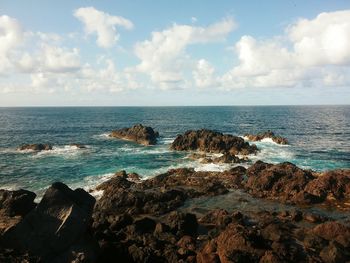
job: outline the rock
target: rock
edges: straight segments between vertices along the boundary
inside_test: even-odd
[[[329,221],[331,222],[326,222],[318,225],[312,229],[312,233],[321,237],[329,241],[335,241],[345,247],[350,247],[350,227],[335,221]]]
[[[213,163],[240,163],[244,161],[244,160],[238,157],[233,154],[227,153],[225,153],[221,156],[213,159]]]
[[[180,235],[185,235],[194,236],[197,234],[197,230],[198,224],[196,216],[194,214],[178,212],[179,211],[173,211],[168,214],[164,219],[164,223],[170,227],[170,231],[175,234]]]
[[[276,136],[273,132],[269,130],[269,131],[262,133],[256,134],[258,135],[249,134],[245,134],[244,137],[251,141],[260,141],[266,138],[268,138],[272,139],[275,143],[284,145],[289,143],[287,139],[280,136]]]
[[[20,216],[24,216],[33,209],[36,205],[34,202],[36,195],[35,193],[26,190],[22,190],[12,191],[0,189],[0,214],[4,215],[4,214],[11,217],[19,215]]]
[[[209,130],[201,129],[203,130],[190,130],[186,132],[182,135],[178,135],[172,144],[170,149],[181,151],[189,151],[194,150],[213,153],[220,153],[241,154],[243,155],[254,154],[257,152],[257,147],[254,145],[250,145],[241,138],[236,136],[221,133]]]
[[[346,262],[348,259],[349,261],[349,253],[347,253],[345,252],[343,247],[337,243],[335,242],[330,242],[330,244],[322,249],[320,253],[320,258],[321,258],[323,262],[335,263],[340,262]]]
[[[111,132],[110,137],[112,137],[126,140],[130,140],[140,144],[147,145],[152,145],[156,144],[157,138],[159,137],[159,133],[155,131],[154,130],[154,129],[150,127],[144,126],[142,124],[138,124],[130,128],[124,128],[119,130],[115,130]]]
[[[291,163],[286,162],[274,165],[265,163],[258,160],[255,164],[248,168],[247,173],[248,179],[245,185],[246,190],[250,193],[255,196],[267,198],[277,199],[284,202],[291,203],[298,203],[302,204],[309,203],[316,203],[320,201],[316,196],[311,197],[311,194],[302,195],[307,184],[314,179],[312,172],[303,170]]]
[[[21,146],[20,145],[19,150],[23,151],[24,150],[26,150],[41,151],[52,150],[53,148],[51,144],[26,144]]]
[[[338,170],[330,171],[324,173],[320,175],[314,180],[308,183],[306,187],[305,186],[305,191],[317,197],[323,201],[327,199],[332,201],[332,199],[339,200],[350,200],[350,169],[346,169],[342,170]]]
[[[72,190],[62,183],[54,183],[45,193],[39,204],[31,211],[23,219],[12,231],[7,237],[7,244],[21,251],[29,251],[30,253],[39,257],[45,262],[58,260],[59,261],[70,258],[74,258],[74,253],[81,251],[82,254],[84,251],[93,255],[91,260],[97,255],[91,248],[95,247],[94,241],[88,238],[87,230],[91,222],[91,217],[95,199],[83,190],[81,189]]]

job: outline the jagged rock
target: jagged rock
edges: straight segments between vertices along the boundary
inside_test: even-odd
[[[134,142],[145,145],[152,145],[156,144],[159,133],[155,131],[154,130],[154,129],[150,127],[144,126],[142,124],[138,124],[130,128],[124,128],[119,130],[115,130],[111,132],[110,137],[134,141]]]
[[[23,151],[21,150],[26,150],[41,151],[52,150],[53,148],[54,147],[50,144],[26,144],[21,146],[20,145],[19,150]]]
[[[284,144],[282,145],[288,144],[288,140],[287,139],[280,136],[276,136],[272,131],[267,131],[267,132],[256,134],[258,135],[249,134],[245,134],[244,137],[251,141],[260,141],[266,138],[268,138],[272,139],[275,143],[280,144]]]
[[[25,190],[20,190],[12,191],[0,189],[0,214],[4,215],[4,214],[12,217],[13,216],[24,216],[35,207],[34,198],[35,200],[36,195],[35,193]]]
[[[321,200],[309,193],[304,193],[306,185],[311,181],[315,179],[311,172],[303,170],[291,163],[286,162],[274,165],[258,161],[248,169],[247,172],[248,179],[245,185],[245,187],[251,194],[255,196],[280,200],[289,203],[294,203],[307,204],[320,202]]]
[[[205,152],[216,153],[229,153],[234,155],[239,154],[245,155],[257,153],[257,147],[246,142],[242,138],[235,136],[231,135],[204,129],[201,130],[190,130],[181,135],[178,135],[172,144],[170,149],[181,151],[190,151],[196,150]]]
[[[39,257],[43,262],[67,262],[68,259],[73,259],[77,256],[92,257],[91,260],[96,256],[96,243],[87,235],[87,230],[91,222],[91,217],[95,199],[83,190],[81,189],[72,190],[62,183],[54,183],[45,193],[39,204],[22,219],[6,237],[7,245],[21,251],[28,251],[29,253]]]

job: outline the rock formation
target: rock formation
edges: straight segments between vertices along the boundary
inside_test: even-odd
[[[272,139],[275,143],[284,145],[287,144],[288,144],[288,140],[285,138],[280,136],[276,136],[272,131],[267,131],[267,132],[256,134],[257,135],[251,134],[245,134],[244,137],[251,141],[260,141],[266,138],[268,138]]]
[[[145,145],[155,145],[159,136],[159,133],[154,130],[154,129],[150,127],[144,126],[142,124],[138,124],[130,128],[125,128],[117,130],[112,131],[110,135],[108,136],[112,137],[127,140],[133,141],[140,144]]]
[[[39,143],[41,144],[25,144],[19,147],[18,149],[22,151],[22,150],[26,150],[41,151],[52,150],[52,148],[53,148],[51,144],[43,144]]]
[[[234,155],[240,154],[244,155],[253,154],[257,152],[257,147],[246,142],[242,138],[235,136],[231,135],[204,129],[200,130],[190,130],[181,135],[178,135],[172,144],[170,149],[181,151],[200,151],[212,153],[228,153]]]

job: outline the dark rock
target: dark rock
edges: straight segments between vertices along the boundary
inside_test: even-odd
[[[20,145],[19,150],[26,150],[41,151],[52,150],[52,148],[53,148],[51,144],[26,144],[21,146]]]
[[[25,215],[33,209],[36,205],[34,202],[36,195],[35,193],[25,190],[20,190],[14,191],[4,190],[0,189],[0,214],[11,216],[17,216],[15,215],[23,216]]]
[[[115,130],[111,132],[110,137],[134,141],[134,142],[145,145],[152,145],[156,144],[157,138],[159,137],[159,133],[155,131],[151,127],[143,126],[142,124],[138,124],[130,128],[124,128],[119,130]]]
[[[195,150],[214,153],[229,153],[234,155],[239,154],[245,155],[257,153],[257,147],[254,145],[250,145],[241,138],[236,136],[221,133],[209,130],[202,129],[197,131],[191,130],[187,131],[182,135],[178,135],[170,147],[174,150],[183,151]]]
[[[267,132],[256,134],[258,135],[248,134],[244,135],[248,140],[253,141],[260,141],[266,138],[268,138],[272,139],[275,143],[284,145],[289,143],[287,139],[280,136],[276,136],[272,131],[267,131]]]
[[[96,247],[93,240],[89,240],[84,238],[91,223],[91,217],[95,199],[83,190],[81,189],[72,190],[62,183],[54,183],[45,193],[42,199],[35,209],[28,213],[20,223],[6,236],[8,245],[22,251],[29,251],[30,253],[39,257],[44,261],[52,261],[74,257],[74,251],[87,251],[91,254],[96,255],[91,247]],[[90,249],[83,250],[87,245]]]
[[[170,231],[178,235],[186,235],[195,236],[197,233],[198,224],[196,216],[194,214],[178,212],[179,211],[173,211],[168,214],[165,218],[164,223],[170,227]]]

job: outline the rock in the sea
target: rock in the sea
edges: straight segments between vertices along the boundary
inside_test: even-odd
[[[184,151],[196,150],[205,152],[218,153],[229,153],[234,155],[239,154],[245,155],[257,153],[257,147],[246,142],[242,138],[228,134],[222,134],[222,133],[204,129],[200,130],[190,130],[181,135],[178,135],[172,144],[171,147],[173,150]]]
[[[138,124],[130,128],[125,128],[117,130],[112,131],[110,135],[108,136],[121,139],[130,140],[143,145],[155,145],[159,136],[159,133],[152,128],[151,127],[143,126],[142,124]]]
[[[89,262],[96,260],[97,243],[89,236],[88,227],[92,224],[91,217],[95,201],[93,197],[81,189],[72,190],[62,183],[54,183],[45,193],[39,204],[24,217],[22,221],[15,226],[4,238],[4,242],[8,247],[13,248],[19,251],[24,251],[38,257],[44,262],[71,262],[79,258],[83,257]]]
[[[252,134],[248,134],[244,135],[248,140],[253,141],[260,141],[266,138],[268,138],[272,139],[275,143],[284,145],[287,144],[288,144],[288,140],[286,138],[279,136],[275,135],[272,131],[269,130],[269,131],[263,133],[255,134],[257,135]]]
[[[51,144],[43,144],[39,143],[41,144],[25,144],[19,147],[19,150],[26,150],[41,151],[52,150],[52,148],[53,148]]]

